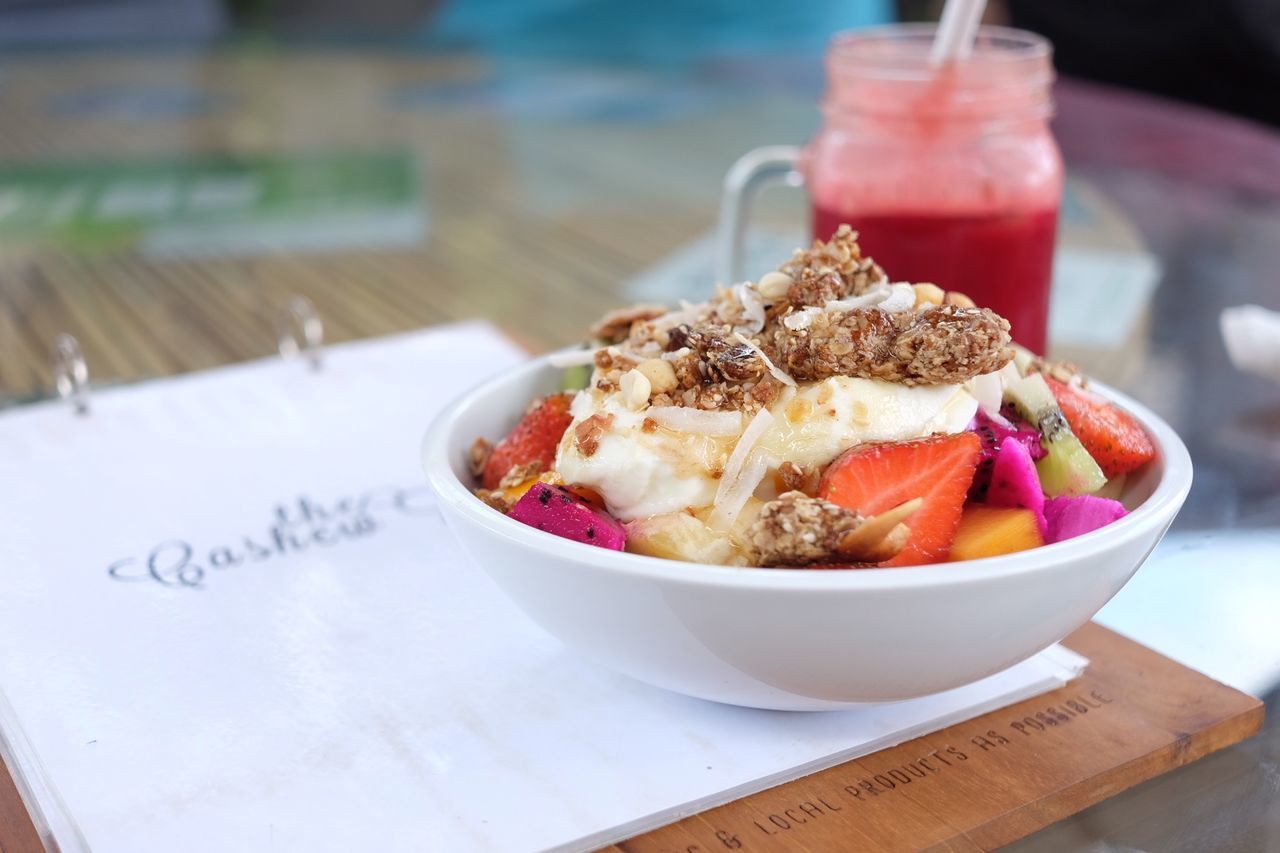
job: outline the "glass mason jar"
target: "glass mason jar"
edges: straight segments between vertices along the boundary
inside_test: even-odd
[[[814,238],[827,239],[844,222],[859,232],[861,245],[895,281],[931,282],[966,294],[1010,319],[1014,339],[1036,352],[1044,353],[1056,223],[1064,176],[1060,155],[1048,127],[1053,75],[1050,43],[1035,34],[1004,28],[982,27],[970,58],[934,67],[927,61],[936,28],[931,25],[896,25],[838,34],[827,53],[828,89],[822,105],[824,125],[804,150],[778,146],[756,150],[738,162],[726,180],[721,272],[733,281],[743,225],[743,206],[754,186],[784,174],[806,186],[811,200]]]

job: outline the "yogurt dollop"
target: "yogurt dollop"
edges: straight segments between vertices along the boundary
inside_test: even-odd
[[[614,517],[627,521],[664,513],[701,510],[712,505],[727,460],[739,436],[710,436],[675,430],[646,421],[645,409],[631,409],[619,392],[605,393],[592,388],[579,392],[570,410],[575,418],[558,449],[556,468],[566,482],[588,485],[600,493]],[[756,444],[777,462],[790,461],[802,466],[824,466],[848,448],[867,441],[894,441],[964,431],[976,412],[979,402],[963,385],[913,386],[839,375],[790,390],[771,406],[772,422]],[[594,415],[612,416],[590,456],[583,454],[575,439],[575,426]]]

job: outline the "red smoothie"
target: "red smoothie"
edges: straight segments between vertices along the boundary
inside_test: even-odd
[[[890,213],[848,214],[814,206],[814,236],[827,240],[844,221],[859,232],[859,245],[885,269],[893,281],[932,282],[944,289],[958,291],[1009,319],[1014,340],[1036,353],[1046,351],[1048,302],[1057,215],[1056,207],[1030,212],[964,214]]]

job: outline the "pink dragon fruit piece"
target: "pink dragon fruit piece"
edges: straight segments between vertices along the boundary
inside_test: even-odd
[[[1051,498],[1045,502],[1044,513],[1047,526],[1046,541],[1052,543],[1075,537],[1103,527],[1125,516],[1127,512],[1123,505],[1115,500],[1088,495]]]
[[[1033,461],[1042,458],[1048,453],[1041,444],[1039,431],[1018,420],[1007,421],[1002,417],[993,417],[980,408],[967,429],[978,434],[981,442],[982,452],[969,495],[970,499],[977,502],[985,502],[991,479],[992,468],[1001,444],[1005,438],[1013,437],[1025,446]]]
[[[511,518],[533,527],[570,540],[614,550],[623,550],[625,543],[625,530],[622,524],[603,510],[563,487],[536,482],[517,502],[508,514]]]
[[[1046,535],[1045,499],[1033,458],[1024,443],[1013,435],[1008,435],[1002,442],[995,456],[990,472],[990,481],[985,502],[991,506],[1030,509],[1035,513],[1042,535]]]

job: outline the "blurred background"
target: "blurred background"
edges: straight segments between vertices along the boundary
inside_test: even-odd
[[[591,320],[620,303],[698,295],[712,282],[715,225],[724,173],[740,154],[759,145],[804,143],[819,128],[825,44],[836,31],[892,21],[937,20],[941,3],[912,0],[652,0],[0,0],[0,407],[53,395],[50,349],[58,332],[75,334],[98,386],[196,370],[274,353],[277,315],[294,294],[308,297],[324,320],[326,340],[341,341],[480,316],[536,351],[578,340]],[[1068,169],[1054,270],[1049,349],[1149,404],[1179,429],[1196,459],[1196,486],[1176,526],[1187,573],[1208,545],[1234,548],[1232,595],[1267,601],[1280,523],[1280,384],[1232,364],[1218,324],[1222,309],[1249,303],[1280,311],[1280,6],[1274,0],[991,0],[984,20],[1037,31],[1055,45],[1054,130]],[[1274,727],[1265,740],[1201,763],[1216,769],[1179,783],[1177,774],[1026,843],[1027,848],[1103,837],[1141,849],[1264,849],[1278,822]],[[1232,621],[1233,603],[1221,586],[1179,597],[1171,584],[1141,584],[1148,571],[1116,599],[1116,623],[1158,615],[1176,647],[1182,625],[1211,624],[1250,651],[1220,660],[1237,685],[1262,693],[1280,679],[1280,634]],[[807,204],[794,188],[765,191],[748,245],[749,273],[807,240]],[[1206,654],[1189,637],[1187,654]]]

